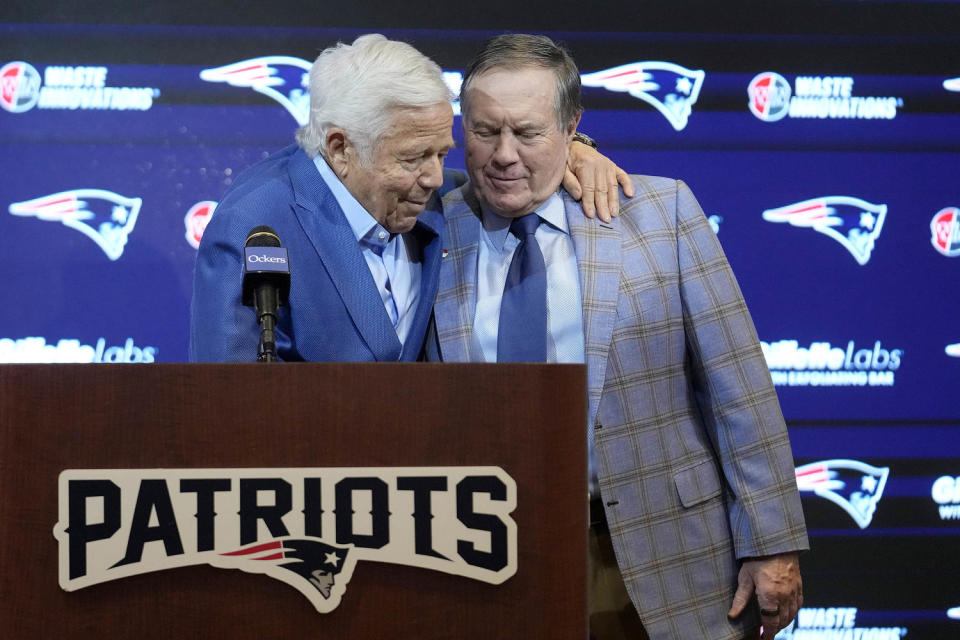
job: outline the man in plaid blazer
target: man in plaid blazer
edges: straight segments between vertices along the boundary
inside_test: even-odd
[[[503,222],[535,211],[545,220],[535,234],[543,248],[548,279],[548,361],[577,361],[560,353],[565,338],[555,332],[558,297],[580,302],[583,335],[578,357],[587,364],[591,461],[619,574],[650,639],[736,639],[756,637],[762,623],[765,640],[790,623],[803,599],[796,554],[808,547],[787,432],[751,318],[721,247],[691,192],[681,181],[634,175],[635,197],[621,201],[621,215],[610,224],[584,217],[581,206],[559,187],[566,146],[579,121],[579,75],[568,54],[545,37],[514,35],[492,39],[467,71],[461,96],[469,183],[444,197],[446,258],[442,262],[430,356],[447,361],[497,361],[496,322],[484,322],[483,314],[499,313],[499,295],[486,282],[512,250]],[[573,284],[562,293],[549,293],[558,260],[545,234],[560,234],[575,256]],[[643,637],[644,631],[599,631],[594,624],[603,612],[591,604],[591,630],[593,637]]]

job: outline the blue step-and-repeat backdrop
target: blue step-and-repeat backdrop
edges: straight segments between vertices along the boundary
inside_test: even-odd
[[[624,23],[621,2],[582,23],[571,9],[562,23],[472,12],[461,22],[448,10],[430,18],[352,9],[340,22],[329,8],[322,18],[258,9],[258,17],[234,15],[228,3],[217,3],[193,24],[174,10],[100,15],[26,9],[18,22],[0,22],[0,238],[4,308],[0,315],[0,362],[185,362],[192,272],[198,241],[223,192],[243,169],[289,143],[307,111],[306,72],[320,49],[373,30],[410,42],[438,61],[455,91],[464,67],[483,39],[507,29],[545,32],[570,47],[583,73],[584,130],[627,171],[683,178],[697,195],[733,265],[754,318],[790,429],[813,550],[804,556],[805,604],[795,623],[777,637],[803,639],[960,638],[960,37],[960,11],[948,3],[839,2],[796,2],[781,16],[773,4],[760,16],[722,2],[707,16],[678,4],[675,11],[644,12],[642,2]],[[453,151],[447,166],[463,168],[462,151]]]

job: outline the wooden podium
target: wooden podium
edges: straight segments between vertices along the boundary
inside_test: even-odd
[[[585,367],[569,365],[345,364],[155,364],[147,365],[0,365],[0,636],[7,638],[203,638],[508,639],[584,639],[586,635],[586,412]],[[501,584],[491,584],[434,570],[385,562],[358,561],[339,607],[321,614],[295,588],[266,576],[199,565],[129,576],[69,592],[58,585],[59,547],[53,533],[58,521],[58,478],[63,470],[304,468],[499,467],[516,482],[516,573]]]

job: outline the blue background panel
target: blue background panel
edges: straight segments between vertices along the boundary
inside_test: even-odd
[[[244,8],[213,0],[185,12],[180,4],[162,1],[134,7],[124,2],[12,4],[0,25],[0,66],[23,60],[43,75],[47,66],[105,66],[107,87],[148,87],[152,107],[141,111],[40,109],[13,114],[0,109],[0,250],[8,308],[0,316],[0,361],[83,358],[107,361],[185,361],[194,251],[183,218],[195,203],[218,200],[240,171],[291,142],[298,122],[281,104],[253,90],[200,79],[203,70],[263,56],[284,55],[310,61],[325,47],[373,30],[413,43],[448,71],[461,71],[483,40],[504,30],[544,32],[568,44],[585,74],[635,62],[666,61],[705,75],[684,127],[677,129],[645,99],[599,87],[585,87],[582,129],[628,172],[683,178],[713,221],[750,307],[761,340],[772,345],[788,341],[887,354],[879,373],[892,373],[893,386],[777,386],[798,466],[824,464],[845,480],[834,499],[810,489],[801,492],[813,548],[803,559],[806,610],[782,637],[827,638],[827,611],[844,608],[846,629],[884,629],[885,637],[960,638],[960,622],[947,614],[960,605],[957,583],[960,500],[935,500],[932,487],[960,477],[960,358],[947,355],[946,346],[960,343],[960,257],[944,257],[931,244],[930,221],[939,210],[960,206],[960,92],[946,89],[944,81],[959,77],[960,3],[843,2],[745,3],[733,11],[726,3],[611,2],[597,8],[541,2],[432,7],[428,16],[413,15],[408,4],[377,2],[345,6],[323,3],[305,14],[301,3],[278,0],[266,8]],[[764,122],[748,110],[750,81],[763,72],[779,73],[796,93],[798,77],[852,77],[852,97],[895,98],[893,119],[790,118]],[[100,189],[143,201],[121,255],[114,261],[91,238],[57,221],[10,214],[12,204],[77,189]],[[881,231],[862,265],[840,241],[812,228],[765,220],[763,212],[824,196],[849,196],[887,207]],[[453,130],[458,145],[447,166],[464,167],[459,117]]]

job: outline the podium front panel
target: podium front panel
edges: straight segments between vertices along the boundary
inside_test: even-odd
[[[586,408],[585,367],[573,365],[339,364],[57,365],[4,365],[0,372],[0,630],[7,638],[286,638],[584,638],[586,634]],[[384,562],[358,561],[340,604],[330,613],[320,613],[297,590],[267,576],[205,566],[190,566],[134,575],[68,592],[58,585],[59,549],[53,531],[58,521],[58,477],[63,470],[498,467],[516,482],[516,574],[498,585],[424,568]]]

